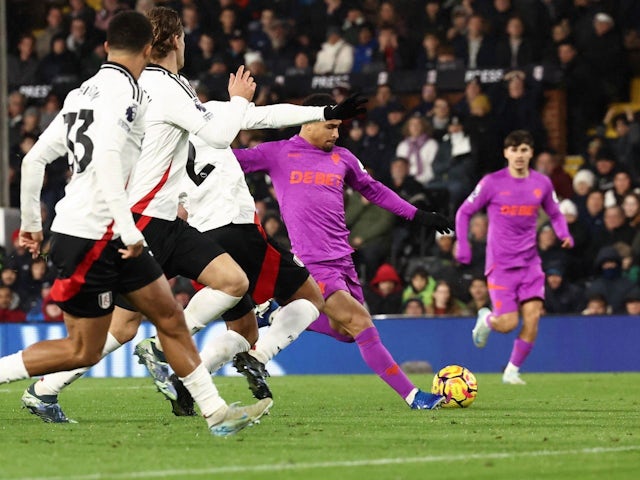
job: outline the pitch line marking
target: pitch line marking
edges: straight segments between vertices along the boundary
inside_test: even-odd
[[[569,455],[587,455],[613,453],[632,451],[640,451],[640,445],[619,447],[599,447],[557,451],[543,450],[513,453],[500,453],[449,455],[418,457],[392,458],[386,458],[371,460],[364,460],[304,463],[292,464],[268,464],[249,466],[231,466],[196,469],[180,469],[118,473],[100,473],[81,475],[49,476],[45,477],[25,477],[15,478],[12,480],[90,480],[160,478],[174,476],[182,477],[200,475],[217,475],[233,473],[247,473],[289,471],[328,468],[341,468],[395,465],[421,463],[430,463],[475,460],[489,460],[512,459],[523,457],[545,457]]]

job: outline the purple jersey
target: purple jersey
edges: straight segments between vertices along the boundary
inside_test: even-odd
[[[462,263],[468,263],[472,257],[467,234],[470,217],[486,206],[489,220],[485,274],[496,268],[503,270],[516,267],[521,267],[542,263],[537,252],[536,230],[539,207],[542,207],[549,217],[557,236],[561,239],[571,238],[566,220],[559,210],[556,196],[551,181],[545,176],[531,169],[527,178],[513,178],[507,167],[484,177],[461,206],[456,215],[456,233],[458,241],[457,259]]]
[[[271,178],[292,245],[292,251],[306,263],[313,263],[340,258],[350,254],[353,250],[348,241],[349,232],[345,220],[344,185],[348,186],[359,192],[371,202],[409,220],[415,216],[416,208],[402,199],[394,192],[370,176],[356,157],[345,148],[335,147],[328,152],[313,146],[297,135],[287,140],[264,143],[250,149],[233,150],[242,168],[246,173],[259,171],[266,172]]]

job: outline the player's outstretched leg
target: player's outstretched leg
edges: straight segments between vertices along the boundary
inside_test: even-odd
[[[479,348],[483,348],[487,344],[488,337],[491,331],[490,324],[490,317],[492,313],[490,309],[485,307],[486,308],[482,308],[478,311],[476,323],[472,331],[472,337],[474,345]]]
[[[414,399],[410,406],[413,409],[424,409],[431,410],[440,408],[441,403],[445,401],[445,397],[443,396],[430,393],[418,390],[415,395]]]
[[[70,371],[60,372],[45,375],[28,387],[23,394],[21,400],[24,408],[41,418],[44,421],[50,423],[75,423],[75,421],[68,419],[64,413],[58,401],[58,396],[64,389],[83,376],[89,370],[88,366]],[[108,332],[102,354],[103,357],[116,350],[122,345],[111,332]],[[138,322],[134,322],[126,325],[132,333],[123,337],[128,339],[131,338],[137,329]]]

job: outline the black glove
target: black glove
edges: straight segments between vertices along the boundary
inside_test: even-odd
[[[339,104],[325,107],[324,112],[325,120],[336,120],[334,119],[344,120],[366,113],[366,109],[363,105],[369,100],[358,93],[354,93]]]
[[[436,212],[428,212],[418,209],[414,217],[413,221],[418,224],[430,227],[442,234],[453,233],[455,224],[446,217]]]

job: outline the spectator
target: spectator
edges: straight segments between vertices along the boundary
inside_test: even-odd
[[[352,71],[354,73],[367,73],[373,70],[372,65],[374,61],[375,52],[377,51],[378,47],[377,39],[374,36],[374,32],[372,26],[368,24],[364,24],[358,27],[358,33],[354,47],[354,61]]]
[[[625,220],[627,224],[638,231],[640,231],[640,193],[634,192],[630,192],[625,195],[621,204],[625,216]]]
[[[587,305],[585,309],[580,313],[583,315],[610,315],[612,312],[611,306],[607,302],[607,300],[604,295],[600,294],[590,294],[587,300]]]
[[[102,7],[96,14],[94,25],[97,30],[103,32],[105,36],[110,21],[118,12],[129,9],[129,6],[125,3],[118,0],[102,0]]]
[[[372,35],[373,29],[371,25],[367,23],[367,20],[362,9],[356,4],[354,5],[350,5],[343,23],[341,27],[343,34],[343,38],[352,45],[356,46],[363,26],[368,26],[368,30]]]
[[[8,287],[11,292],[10,309],[14,310],[19,307],[21,302],[21,298],[17,290],[19,287],[18,276],[18,272],[11,266],[6,266],[1,269],[0,275],[0,286]]]
[[[557,45],[557,61],[562,75],[561,86],[565,89],[567,97],[567,122],[568,130],[567,135],[568,149],[569,153],[579,153],[586,142],[586,133],[588,128],[597,124],[600,117],[600,111],[604,102],[601,90],[597,86],[593,79],[596,75],[593,69],[578,52],[576,46],[567,40]]]
[[[388,125],[387,121],[388,113],[392,108],[396,108],[400,103],[393,94],[390,85],[386,84],[379,84],[376,89],[376,93],[374,99],[374,107],[370,109],[367,115],[369,119],[374,121],[383,129],[387,127]]]
[[[583,260],[589,254],[590,242],[590,237],[586,227],[578,218],[578,210],[575,204],[569,199],[565,199],[560,202],[559,207],[560,212],[564,215],[568,225],[570,234],[574,240],[574,244],[573,248],[567,251],[568,259],[567,267],[565,271],[568,272],[567,279],[573,281],[587,277],[590,270]]]
[[[603,220],[605,229],[601,242],[602,246],[612,245],[617,242],[622,242],[630,245],[632,244],[637,233],[637,230],[630,226],[625,220],[624,212],[620,206],[616,204],[612,205],[614,206],[606,207],[604,211]]]
[[[301,50],[294,54],[293,65],[287,68],[285,72],[286,76],[304,75],[308,75],[312,74],[312,70],[311,61],[307,52],[303,50]]]
[[[595,186],[595,174],[590,170],[586,169],[582,169],[575,174],[572,181],[573,190],[575,192],[571,199],[575,204],[578,210],[578,216],[580,219],[584,218],[587,212],[586,207],[586,201],[589,193]]]
[[[434,289],[435,291],[436,281],[428,272],[425,267],[419,266],[412,271],[409,283],[402,293],[402,301],[405,305],[410,299],[417,299],[422,304],[424,308],[431,303]]]
[[[74,54],[68,51],[66,44],[66,40],[64,34],[58,34],[52,38],[51,47],[51,52],[42,59],[39,65],[38,76],[41,82],[49,84],[54,84],[60,82],[67,82],[74,85],[79,82],[80,66]],[[60,95],[66,95],[67,91],[62,91]]]
[[[472,278],[468,289],[471,300],[466,305],[469,315],[476,316],[478,312],[481,308],[491,308],[491,305],[486,278],[483,276],[476,276]]]
[[[595,263],[596,277],[587,289],[587,296],[590,298],[592,294],[602,294],[614,313],[622,313],[624,310],[624,298],[635,286],[631,280],[622,276],[622,260],[619,254],[613,246],[605,246],[598,252]]]
[[[83,17],[76,17],[71,20],[71,22],[69,34],[66,39],[67,50],[75,55],[76,61],[85,62],[91,54],[97,42],[88,28]]]
[[[585,300],[583,290],[575,284],[565,281],[564,272],[564,268],[560,265],[557,266],[552,264],[545,269],[546,280],[545,287],[545,296],[544,307],[546,314],[568,314],[581,312],[585,305]]]
[[[268,70],[275,75],[283,75],[294,63],[294,58],[299,49],[290,39],[290,32],[289,25],[285,20],[275,19],[269,25],[267,32],[269,40],[268,46],[263,54]]]
[[[354,60],[354,47],[348,43],[342,38],[341,29],[336,26],[332,26],[327,30],[326,39],[317,55],[316,61],[313,70],[317,74],[333,74],[350,73],[352,69]]]
[[[86,0],[69,0],[69,5],[70,9],[67,15],[71,20],[78,18],[82,19],[84,23],[90,32],[94,29],[94,27],[96,12],[92,7],[88,6]]]
[[[7,56],[7,83],[9,91],[17,89],[23,85],[30,85],[37,84],[37,78],[38,60],[35,51],[35,37],[30,33],[22,34],[18,43],[17,54],[11,53]]]
[[[627,314],[636,317],[640,317],[640,287],[635,287],[625,298],[625,309]]]
[[[375,178],[384,183],[389,181],[389,166],[393,157],[395,145],[390,140],[386,130],[382,129],[380,125],[377,121],[370,118],[365,124],[364,135],[362,142],[362,158],[368,168],[374,170]]]
[[[46,27],[36,36],[36,46],[35,48],[38,60],[41,60],[51,52],[51,43],[54,36],[64,33],[64,18],[61,7],[55,4],[49,6],[47,10],[46,21]]]
[[[495,46],[490,38],[486,35],[484,18],[480,15],[474,14],[469,17],[467,24],[466,35],[458,37],[452,41],[456,53],[456,57],[463,59],[464,63],[468,69],[485,68],[495,66]]]
[[[495,114],[499,136],[504,137],[511,131],[515,129],[523,129],[529,131],[533,134],[535,143],[537,149],[545,148],[546,142],[546,136],[541,119],[541,100],[538,90],[526,84],[524,71],[513,71],[504,76],[506,89],[501,93],[496,103],[496,110]]]
[[[605,207],[616,205],[621,205],[623,199],[627,194],[632,192],[633,190],[632,180],[628,171],[619,168],[614,174],[613,179],[613,188],[606,191],[604,199]]]
[[[421,97],[420,101],[409,113],[410,116],[417,115],[426,117],[429,112],[433,109],[435,101],[438,95],[437,88],[435,84],[426,82],[422,85],[421,90]]]
[[[445,280],[441,280],[436,283],[436,286],[432,296],[432,301],[426,305],[426,313],[430,315],[442,315],[463,316],[468,314],[466,307],[463,303],[452,295],[450,286]]]
[[[594,190],[588,193],[585,204],[586,208],[585,214],[579,217],[583,222],[587,228],[592,239],[601,239],[604,234],[604,223],[603,219],[604,215],[604,195],[602,191],[598,190]]]
[[[197,5],[187,4],[182,7],[181,18],[184,31],[185,54],[185,58],[189,58],[198,52],[198,46],[201,34],[204,32],[200,24],[200,16]]]
[[[605,97],[607,102],[625,101],[628,96],[628,69],[624,60],[623,42],[619,32],[615,27],[614,19],[606,13],[600,12],[593,17],[593,27],[588,37],[578,45],[584,54],[586,60],[591,66],[596,74],[593,79],[599,86]]]
[[[426,311],[424,304],[420,300],[416,298],[412,298],[403,303],[402,314],[415,317],[422,317],[425,315]]]
[[[377,42],[377,49],[374,54],[372,62],[372,70],[392,72],[402,70],[409,68],[415,59],[409,60],[406,54],[408,48],[402,46],[396,29],[393,25],[387,24],[382,26],[378,29]]]
[[[464,130],[463,124],[459,121],[458,117],[453,117],[448,126],[448,132],[440,142],[432,165],[433,177],[426,187],[430,188],[443,188],[447,190],[449,201],[446,212],[455,212],[459,206],[472,190],[475,178],[475,166],[473,162],[471,140]]]
[[[507,37],[499,41],[496,46],[496,65],[508,69],[520,69],[527,66],[532,63],[537,56],[534,45],[525,35],[525,31],[524,24],[521,17],[513,16],[507,21],[506,30]]]
[[[228,46],[225,53],[225,62],[227,66],[227,70],[234,73],[240,66],[245,64],[245,56],[248,52],[246,39],[243,31],[239,29],[235,29],[229,36],[227,40]],[[261,52],[255,52],[255,58],[262,58]],[[252,70],[251,74],[255,74]]]
[[[549,223],[545,223],[538,229],[537,244],[538,252],[542,261],[542,267],[544,271],[550,265],[561,265],[564,271],[568,262],[567,255],[562,247],[554,230]]]
[[[439,97],[435,99],[432,111],[427,115],[427,119],[429,120],[433,130],[433,138],[439,142],[448,131],[448,126],[451,119],[451,109],[447,100],[443,97]]]
[[[640,167],[636,160],[640,154],[640,124],[636,118],[632,109],[630,106],[626,106],[623,113],[616,115],[617,107],[612,105],[608,110],[603,120],[602,124],[597,131],[599,135],[604,136],[609,125],[613,126],[616,136],[608,141],[615,156],[621,165],[630,171],[633,179],[634,183],[640,183]]]
[[[636,285],[640,284],[640,265],[634,263],[634,257],[631,246],[629,244],[622,242],[617,242],[613,244],[613,246],[621,257],[622,276],[629,279]]]
[[[19,144],[22,134],[22,126],[24,118],[23,117],[26,107],[26,97],[18,91],[12,91],[8,97],[8,117],[9,139],[9,149],[14,148]]]
[[[387,314],[399,314],[402,310],[402,282],[397,272],[393,266],[387,263],[385,263],[379,266],[369,284],[368,288],[364,289],[365,300],[372,315]]]
[[[425,186],[434,177],[432,165],[438,149],[438,143],[430,136],[431,132],[430,125],[424,117],[411,116],[405,123],[402,131],[404,138],[398,145],[395,153],[397,157],[407,158],[409,162],[409,173],[418,181]]]
[[[616,171],[616,161],[611,151],[605,148],[601,148],[596,155],[594,172],[596,176],[596,187],[603,192],[612,189],[614,185],[613,181]]]
[[[435,32],[426,32],[421,43],[422,48],[418,51],[418,55],[416,61],[416,68],[421,71],[429,71],[437,68],[438,58],[438,53],[441,43],[439,38]]]
[[[391,179],[390,188],[402,198],[416,207],[423,209],[428,208],[429,205],[425,189],[422,184],[409,174],[409,163],[407,159],[403,157],[396,157],[391,163],[390,171],[391,175]],[[427,230],[423,227],[397,217],[393,233],[393,237],[391,251],[391,258],[393,263],[397,265],[404,263],[406,258],[419,252],[421,247],[425,248],[425,238]]]
[[[535,165],[535,169],[539,172],[549,177],[553,185],[555,191],[558,196],[563,199],[570,199],[573,195],[572,178],[564,169],[561,164],[559,157],[556,153],[548,150],[543,150],[536,156]]]
[[[0,288],[0,323],[17,323],[26,321],[26,316],[25,312],[11,308],[12,296],[12,291],[10,287],[3,285]]]

